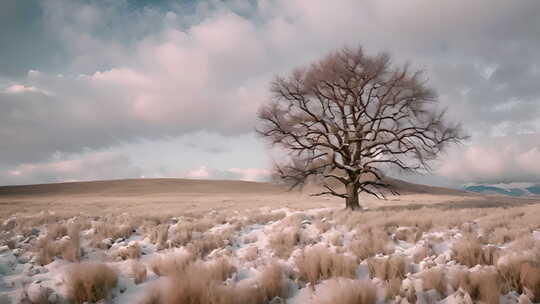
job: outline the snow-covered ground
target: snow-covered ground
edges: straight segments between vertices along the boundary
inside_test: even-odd
[[[396,212],[351,212],[329,209],[314,209],[302,211],[264,208],[252,211],[223,214],[213,211],[203,215],[189,215],[151,219],[127,214],[105,217],[81,216],[61,219],[45,213],[30,217],[13,216],[0,224],[0,303],[66,303],[80,301],[73,298],[72,269],[78,263],[104,263],[118,275],[115,285],[101,302],[123,304],[149,303],[148,294],[157,290],[156,286],[175,289],[170,277],[178,276],[185,280],[196,280],[182,272],[157,267],[157,261],[169,258],[181,260],[187,257],[188,262],[204,265],[225,259],[235,269],[227,274],[228,278],[206,288],[232,288],[236,291],[260,288],[264,270],[271,265],[279,265],[281,288],[274,294],[269,291],[252,303],[318,304],[323,303],[469,303],[481,301],[485,303],[526,303],[539,300],[540,280],[540,221],[531,212],[539,210],[535,206],[505,210],[497,209],[441,210],[431,209]],[[373,291],[373,299],[350,296],[351,289],[363,293],[363,289]],[[146,274],[136,283],[136,270],[142,268]],[[73,244],[78,248],[76,254],[67,254]],[[163,298],[157,303],[168,303]],[[80,230],[71,230],[74,224]],[[226,303],[209,301],[200,303]]]

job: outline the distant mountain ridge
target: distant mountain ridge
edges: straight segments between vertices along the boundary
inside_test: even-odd
[[[512,196],[540,196],[540,184],[526,183],[508,183],[506,184],[469,184],[464,186],[464,190],[468,191],[486,194],[496,194]]]

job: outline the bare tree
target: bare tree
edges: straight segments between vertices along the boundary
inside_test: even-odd
[[[359,193],[365,192],[383,199],[386,189],[392,190],[383,173],[392,168],[415,172],[429,170],[429,161],[434,159],[449,143],[457,143],[465,138],[459,125],[445,122],[445,112],[437,109],[436,93],[426,85],[421,72],[409,70],[408,64],[392,69],[388,54],[366,56],[361,48],[353,49],[345,48],[334,52],[308,67],[296,69],[287,77],[276,77],[271,84],[272,102],[264,105],[259,110],[260,127],[256,131],[271,142],[287,151],[289,158],[286,162],[275,165],[275,174],[292,188],[302,187],[310,181],[322,184],[324,191],[312,195],[333,195],[346,199],[346,208],[359,209]]]

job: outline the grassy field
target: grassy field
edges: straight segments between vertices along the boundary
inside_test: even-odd
[[[311,208],[341,208],[344,204],[342,199],[331,197],[313,197],[308,194],[317,192],[317,187],[308,187],[302,192],[288,192],[285,188],[266,183],[235,181],[217,181],[174,179],[136,179],[128,180],[82,182],[20,186],[8,186],[0,187],[0,218],[5,218],[14,214],[33,214],[44,211],[66,214],[66,215],[84,213],[95,215],[123,213],[161,215],[206,212],[210,210],[233,210],[240,211],[261,207],[280,208],[285,207],[295,210],[303,210]],[[440,208],[489,207],[515,206],[537,202],[537,200],[499,196],[489,196],[449,189],[412,184],[400,181],[393,181],[401,195],[389,195],[386,200],[379,200],[370,196],[361,196],[361,204],[366,208],[392,208],[399,207],[416,208],[433,205]]]
[[[203,181],[172,179],[151,179],[0,187],[0,303],[160,303],[241,304],[290,303],[294,304],[367,303],[540,303],[540,207],[537,200],[483,195],[393,181],[402,194],[384,200],[362,197],[366,212],[343,211],[344,202],[332,198],[310,197],[308,193],[288,193],[282,188],[271,184],[233,181]]]

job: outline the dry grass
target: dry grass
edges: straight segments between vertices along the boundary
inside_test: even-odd
[[[117,284],[118,279],[117,274],[114,270],[105,264],[89,263],[83,263],[79,264],[73,264],[67,272],[66,281],[67,298],[72,302],[77,304],[81,304],[85,302],[96,302],[103,299],[108,299],[110,296],[110,292]]]
[[[413,257],[413,262],[418,264],[419,263],[427,257],[432,255],[434,254],[434,250],[432,248],[429,244],[423,244],[425,245],[416,248],[413,254],[412,259]]]
[[[150,268],[156,275],[161,276],[171,276],[176,274],[183,273],[187,266],[194,262],[195,258],[192,254],[173,253],[171,254],[161,254],[153,258],[150,262]]]
[[[139,261],[131,261],[130,270],[126,275],[135,279],[136,283],[145,282],[144,286],[169,282],[155,290],[154,302],[159,303],[215,303],[267,304],[275,296],[285,297],[287,274],[279,267],[263,268],[264,260],[273,253],[283,259],[290,259],[292,251],[297,268],[295,287],[303,288],[305,281],[314,286],[313,295],[321,295],[317,289],[326,285],[325,280],[336,281],[333,277],[356,277],[357,262],[368,263],[371,277],[376,279],[380,300],[386,295],[387,301],[403,301],[403,297],[414,303],[414,289],[405,289],[410,280],[401,281],[409,269],[408,260],[399,258],[395,255],[385,258],[373,258],[378,254],[392,254],[395,241],[418,242],[411,258],[416,264],[424,260],[430,268],[444,259],[425,258],[435,254],[429,239],[454,240],[457,230],[440,230],[447,227],[460,228],[465,237],[454,244],[452,258],[462,265],[447,265],[442,267],[464,269],[479,264],[473,271],[463,270],[456,274],[442,271],[439,265],[411,277],[424,279],[423,289],[436,289],[442,296],[453,291],[443,287],[450,285],[454,291],[460,288],[471,294],[475,302],[494,303],[498,290],[525,293],[532,299],[537,300],[540,274],[537,257],[520,254],[526,258],[514,260],[507,266],[500,264],[500,256],[513,260],[509,252],[536,250],[540,249],[539,243],[531,238],[531,229],[537,229],[540,223],[537,218],[538,207],[520,207],[510,209],[512,217],[503,215],[510,210],[488,209],[446,210],[433,208],[429,209],[355,212],[327,211],[313,217],[311,211],[286,217],[284,212],[259,211],[246,219],[242,212],[230,217],[222,215],[220,210],[204,214],[179,213],[166,217],[137,218],[140,226],[134,218],[93,217],[95,232],[94,236],[84,232],[81,237],[95,238],[98,242],[105,236],[117,237],[106,225],[137,227],[137,235],[147,236],[161,249],[168,247],[180,247],[189,253],[186,260],[170,258],[166,255],[155,254],[161,258],[148,260],[148,268],[163,277],[151,283],[145,278],[147,267]],[[53,216],[47,218],[17,221],[17,228],[26,233],[28,222],[44,222],[47,237],[42,246],[35,247],[43,250],[43,260],[48,263],[59,256],[76,261],[81,257],[79,233],[70,233],[70,219]],[[247,266],[263,271],[247,279],[230,278],[231,270],[227,268],[211,270],[217,275],[203,274],[199,282],[186,283],[186,276],[200,276],[214,261],[228,250],[235,264],[250,261]],[[307,233],[318,232],[334,246],[324,249],[325,253],[307,254],[309,250],[319,246],[307,247],[302,253],[303,245],[314,242],[306,238]],[[282,221],[273,225],[274,233],[270,235],[268,249],[244,244],[257,241],[256,234],[269,228],[259,225],[276,220]],[[23,247],[23,239],[15,234],[2,233],[0,245],[9,240]],[[336,291],[336,297],[321,303],[345,303],[356,296],[346,296]],[[70,243],[65,240],[72,240],[78,249],[69,254],[62,251]],[[92,249],[88,258],[112,252]],[[137,258],[139,254],[119,253],[124,259]],[[493,246],[485,246],[483,242],[506,245],[500,250]],[[214,227],[228,221],[234,225],[223,227]],[[300,224],[306,219],[312,222],[313,226]],[[254,225],[239,231],[241,224]],[[322,297],[314,299],[318,303],[326,299]],[[242,268],[239,277],[243,277],[245,264]],[[520,238],[519,233],[525,233],[528,237]],[[85,246],[90,239],[82,239]],[[428,233],[424,232],[443,231],[444,233]]]
[[[453,269],[449,274],[448,281],[454,290],[462,289],[468,293],[474,301],[480,301],[483,303],[499,303],[499,298],[501,286],[500,285],[500,280],[496,272],[491,268],[486,268],[474,271],[470,271],[462,269]]]
[[[400,255],[392,255],[388,257],[376,258],[378,257],[367,259],[368,268],[370,273],[370,277],[372,278],[376,277],[382,280],[389,281],[396,278],[403,279],[408,271],[408,265],[405,257]]]
[[[230,288],[224,285],[223,281],[229,277],[236,269],[225,259],[221,259],[216,261],[206,263],[201,261],[194,262],[187,267],[181,272],[176,273],[167,280],[165,285],[155,285],[148,291],[141,303],[145,304],[156,303],[191,303],[210,304],[233,303],[234,295]]]
[[[148,291],[141,304],[175,303],[220,304],[264,304],[269,303],[274,297],[288,297],[288,291],[284,283],[282,274],[278,271],[270,269],[263,272],[260,278],[254,286],[239,285],[235,284],[231,285],[227,285],[220,281],[213,280],[203,277],[198,273],[191,273],[192,270],[184,275],[189,276],[193,278],[189,280],[183,280],[179,277],[174,278],[162,285],[155,285]]]
[[[258,241],[258,238],[256,234],[247,234],[249,235],[245,235],[242,237],[242,241],[245,245],[246,244],[254,243]]]
[[[35,247],[36,247],[36,253],[35,260],[37,264],[43,266],[48,264],[54,261],[55,256],[60,252],[56,243],[44,237],[37,240]]]
[[[502,286],[502,291],[507,292],[511,290],[514,290],[520,293],[527,291],[534,302],[540,301],[540,258],[538,253],[524,252],[522,253],[515,253],[503,257],[496,267]]]
[[[141,255],[141,249],[138,243],[136,242],[128,245],[129,246],[119,248],[113,255],[119,257],[123,260],[132,259],[139,259]]]
[[[510,242],[530,232],[531,231],[519,229],[510,229],[506,227],[496,227],[489,235],[487,241],[491,244],[502,245],[506,243]]]
[[[435,289],[443,299],[447,294],[447,278],[445,273],[443,269],[439,268],[432,268],[422,272],[421,275],[424,290]]]
[[[336,232],[332,234],[328,238],[330,242],[333,246],[340,247],[338,246],[343,246],[343,238],[341,234],[342,233]]]
[[[64,235],[63,239],[55,240],[55,238],[63,233],[63,228],[55,227],[52,233],[47,232],[46,236],[39,238],[35,243],[34,249],[36,252],[36,263],[42,266],[46,265],[54,261],[55,257],[60,256],[65,259],[72,262],[76,262],[80,260],[81,253],[80,244],[80,226],[77,224],[71,224],[67,227],[63,226],[66,230],[67,237]],[[57,233],[58,229],[62,229],[62,233]]]
[[[195,218],[183,218],[183,220],[173,226],[165,228],[162,226],[157,228],[158,230],[153,233],[155,235],[150,238],[156,240],[159,248],[163,248],[165,243],[168,241],[174,247],[178,247],[185,246],[192,242],[201,239],[202,234],[207,235],[207,231],[213,227],[218,223],[223,223],[223,219],[219,217],[214,218],[210,217],[205,217],[198,220]]]
[[[488,246],[484,248],[481,244],[479,238],[468,236],[458,240],[452,244],[452,259],[461,264],[466,266],[471,267],[478,265],[491,265],[495,264],[498,258],[499,254],[497,247]]]
[[[525,235],[518,238],[511,242],[508,247],[508,251],[511,253],[512,252],[521,252],[527,250],[533,250],[539,252],[540,252],[540,241],[535,239],[529,234],[530,235]]]
[[[138,261],[132,261],[130,265],[130,273],[132,277],[134,280],[135,284],[139,284],[145,281],[147,276],[147,268],[145,264]]]
[[[468,274],[468,270],[464,267],[454,267],[449,270],[447,275],[446,275],[448,283],[452,288],[455,291],[459,289],[460,287],[463,288],[470,285]]]
[[[248,261],[252,261],[256,260],[259,254],[259,250],[257,246],[249,246],[245,251],[243,256],[242,257],[244,260]]]
[[[269,241],[269,246],[279,258],[288,259],[290,255],[296,246],[300,243],[301,239],[301,228],[295,227],[289,227],[288,229],[284,229],[280,231],[274,233],[270,236]]]
[[[223,236],[210,233],[207,233],[200,239],[192,241],[187,247],[187,248],[194,256],[202,258],[206,256],[214,250],[220,248],[222,248],[225,244],[225,240],[224,242]]]
[[[80,261],[80,258],[82,254],[80,244],[80,234],[81,226],[78,222],[76,223],[70,223],[67,228],[69,238],[69,242],[63,246],[62,251],[62,257],[67,260],[72,262],[76,262]]]
[[[393,278],[386,282],[384,282],[385,290],[385,298],[388,300],[394,299],[397,296],[401,294],[402,279],[398,278]]]
[[[90,244],[94,247],[104,249],[108,249],[107,246],[103,242],[103,240],[109,238],[113,240],[113,241],[120,238],[127,239],[133,232],[133,226],[128,223],[118,224],[120,223],[98,222],[94,222],[93,225],[94,232],[92,236]]]
[[[326,282],[323,286],[318,288],[313,301],[314,304],[372,304],[376,303],[377,297],[376,287],[369,281],[362,281],[339,278],[337,279],[332,279]]]
[[[258,292],[260,300],[256,303],[265,303],[271,300],[275,297],[287,298],[289,292],[288,287],[284,280],[284,270],[282,265],[276,263],[272,263],[264,269],[258,279]]]
[[[354,278],[356,274],[357,263],[353,258],[343,255],[331,252],[329,249],[323,246],[316,245],[303,250],[301,255],[296,258],[295,262],[298,269],[298,275],[300,280],[311,283],[313,285],[319,281],[335,277],[341,277]]]
[[[540,264],[530,262],[526,262],[521,265],[520,274],[520,283],[524,290],[526,290],[533,302],[540,302]]]
[[[54,240],[62,237],[67,235],[68,233],[68,229],[65,225],[57,223],[54,223],[47,225],[47,238]]]
[[[394,239],[396,240],[407,241],[405,242],[416,243],[422,236],[422,234],[417,227],[399,227],[401,228],[397,229],[394,235]]]
[[[333,224],[329,223],[326,219],[318,219],[314,221],[314,223],[315,227],[321,232],[319,233],[324,233],[331,229],[332,225]]]
[[[245,224],[250,225],[257,224],[261,224],[261,225],[281,220],[285,218],[286,217],[286,213],[282,211],[276,212],[263,212],[259,210],[257,210],[250,213],[249,212],[245,221]]]
[[[158,250],[166,248],[168,237],[169,224],[160,224],[158,225],[153,227],[150,231],[149,237],[151,242],[157,245],[158,249]]]
[[[529,298],[526,294],[523,294],[519,296],[518,300],[518,304],[532,304],[531,300]]]
[[[500,288],[498,278],[496,272],[491,270],[482,270],[480,271],[474,271],[469,273],[470,288],[465,290],[467,290],[471,296],[472,300],[479,300],[485,303],[489,303],[498,304],[499,300]]]
[[[354,239],[348,246],[349,250],[356,256],[359,262],[367,258],[375,256],[377,254],[390,254],[394,252],[394,248],[391,243],[391,241],[387,234],[383,231],[375,229],[368,229],[363,231],[355,233]]]

